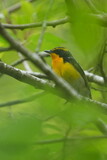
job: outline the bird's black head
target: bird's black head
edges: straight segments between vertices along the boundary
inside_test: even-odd
[[[45,52],[50,54],[54,53],[58,55],[60,55],[58,56],[63,58],[65,62],[69,61],[70,56],[71,58],[71,53],[68,51],[69,50],[63,47],[57,47],[55,48],[54,49],[45,51]]]

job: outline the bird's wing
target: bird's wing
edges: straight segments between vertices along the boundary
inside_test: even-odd
[[[77,71],[78,69],[78,71],[81,75],[84,80],[86,86],[89,91],[90,92],[90,89],[88,83],[87,79],[83,70],[79,64],[73,57],[74,56],[72,56],[68,57],[69,64],[70,63],[74,66]],[[90,98],[91,96],[91,92],[90,94]]]

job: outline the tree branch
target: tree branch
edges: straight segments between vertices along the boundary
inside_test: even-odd
[[[99,76],[89,72],[85,71],[85,72],[86,77],[87,75],[88,81],[96,83],[99,85],[105,85],[105,83],[103,77]]]
[[[51,83],[48,82],[50,81],[43,80],[39,78],[33,76],[27,72],[25,71],[23,71],[8,65],[0,61],[0,71],[2,74],[6,74],[20,81],[31,85],[39,89],[45,90],[50,92],[54,94],[58,94],[59,96],[63,98],[68,99],[68,95],[71,94],[71,97],[69,97],[69,101],[70,101],[74,100],[71,98],[75,96],[76,99],[80,100],[84,100],[93,104],[97,104],[98,105],[104,109],[107,109],[107,104],[103,103],[93,100],[84,97],[79,95],[78,93],[76,98],[76,95],[73,95],[78,92],[76,92],[72,94],[72,89],[70,93],[68,92],[67,94],[67,88],[66,90],[66,95],[62,93],[56,92],[56,91],[53,84]],[[62,86],[60,87],[63,87],[63,86],[63,82],[61,80],[62,85],[61,83]],[[63,88],[63,91],[61,92],[65,92],[64,88]],[[65,84],[66,84],[65,80],[64,83]],[[62,90],[62,88],[60,89]],[[73,91],[75,91],[74,89]],[[58,86],[57,87],[58,89]],[[64,86],[65,87],[67,86]]]
[[[26,58],[19,58],[21,59],[17,60],[10,65],[15,66],[16,66],[20,64],[25,61],[26,61],[30,60]],[[50,55],[44,52],[39,52],[39,56],[42,58],[43,57],[48,57]]]
[[[4,28],[11,29],[18,29],[22,30],[30,28],[41,27],[43,23],[44,22],[37,22],[39,23],[34,23],[28,24],[18,25],[6,24],[2,24]],[[70,18],[66,17],[62,19],[49,22],[45,22],[47,23],[47,26],[57,27],[55,26],[60,25],[70,22],[67,20]]]
[[[35,51],[37,54],[40,50],[44,36],[46,30],[47,24],[45,20],[44,21],[42,25],[42,30],[39,38],[38,41],[37,47],[36,47]]]
[[[46,89],[50,89],[48,90],[52,89],[52,85],[47,81],[33,76],[30,74],[29,74],[25,71],[20,70],[4,63],[0,61],[0,71],[2,74],[6,74],[20,81],[31,85],[37,88],[45,90]]]
[[[102,86],[105,85],[103,77],[96,75],[87,71],[84,71],[85,74],[89,82],[92,82]],[[30,74],[39,78],[47,79],[51,79],[49,77],[42,73],[36,72],[27,72]]]
[[[46,79],[50,80],[50,79],[46,74],[38,72],[27,72],[30,74],[34,76],[39,78]]]

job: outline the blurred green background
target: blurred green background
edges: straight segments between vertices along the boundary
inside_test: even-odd
[[[0,108],[0,160],[42,160],[40,159],[49,160],[84,160],[107,160],[107,137],[96,124],[95,122],[99,119],[103,120],[106,125],[107,119],[106,112],[98,108],[98,106],[82,102],[65,103],[65,100],[50,93],[41,96],[33,101],[3,108]],[[68,48],[85,71],[91,68],[94,68],[94,73],[101,75],[100,69],[98,67],[103,46],[106,42],[106,27],[96,24],[98,23],[86,15],[94,14],[88,2],[89,1],[71,0],[72,6],[70,6],[71,11],[70,13],[72,24],[68,23],[54,27],[47,27],[40,50],[41,51],[54,48],[54,47],[63,46]],[[49,11],[46,21],[59,20],[68,16],[68,9],[65,1],[59,0],[34,0],[31,2],[24,0],[0,0],[0,20],[2,23],[19,24],[27,24],[31,23],[42,22]],[[0,78],[0,103],[11,101],[28,97],[41,91],[29,85],[20,82],[6,75],[2,75]],[[31,28],[23,30],[8,30],[9,33],[16,39],[22,42],[27,48],[33,52],[35,52],[41,32],[42,28],[38,27],[39,28]],[[101,90],[105,90],[105,92],[91,89],[93,99],[103,102],[107,102],[107,91],[106,87],[91,83],[90,86]],[[6,52],[0,52],[0,57],[2,61],[8,64],[12,64],[16,60],[20,59],[20,55],[14,51],[10,51]],[[107,10],[107,1],[105,0],[99,1],[95,0],[90,1],[102,14],[106,14]],[[9,14],[8,10],[18,3],[22,6]],[[8,43],[0,36],[0,47],[7,47]],[[107,59],[105,54],[104,62],[103,64],[105,73],[107,73]],[[33,71],[39,71],[29,61],[28,64]],[[17,68],[25,70],[24,65],[20,63]],[[46,60],[49,65],[51,65],[51,59],[47,56]],[[49,9],[50,4],[50,11]]]

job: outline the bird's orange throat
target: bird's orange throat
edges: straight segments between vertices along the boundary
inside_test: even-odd
[[[52,60],[52,67],[55,72],[60,76],[61,76],[61,74],[62,66],[64,62],[63,63],[63,58],[59,57],[60,56],[54,53],[51,54]]]

